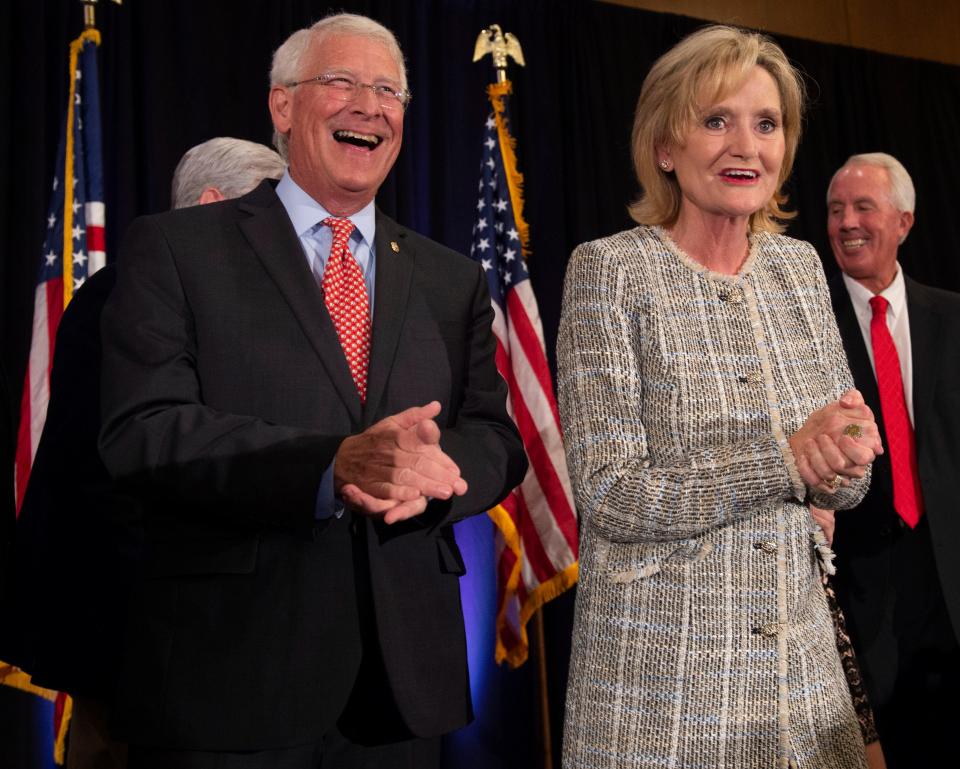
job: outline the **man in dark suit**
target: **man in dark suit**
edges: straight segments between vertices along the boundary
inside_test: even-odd
[[[506,387],[496,370],[491,308],[483,272],[472,262],[404,228],[374,209],[373,198],[400,150],[407,93],[402,55],[391,32],[368,19],[340,13],[292,35],[274,55],[269,102],[279,147],[290,167],[277,186],[265,184],[238,200],[140,219],[126,235],[117,287],[104,312],[104,419],[100,451],[111,474],[143,499],[148,559],[133,600],[120,693],[132,767],[430,767],[439,763],[438,735],[466,724],[471,715],[458,580],[464,569],[450,524],[498,503],[522,479],[527,465],[519,437],[505,410]]]
[[[69,693],[74,699],[68,744],[67,769],[110,769],[125,765],[125,747],[110,736],[106,714],[113,696],[130,582],[137,569],[141,540],[137,501],[116,490],[98,454],[101,339],[100,324],[101,313],[116,281],[115,265],[108,265],[88,278],[69,304],[59,324],[52,371],[49,408],[16,527],[15,584],[9,594],[10,618],[0,633],[0,658],[24,668],[35,685]],[[187,150],[174,172],[171,195],[174,209],[234,197],[252,190],[263,178],[280,179],[286,165],[276,152],[260,144],[229,137],[217,137]]]
[[[830,246],[843,273],[831,282],[833,305],[856,385],[875,414],[887,451],[874,462],[871,490],[858,509],[837,512],[834,544],[838,568],[835,584],[862,670],[888,764],[893,768],[931,766],[955,752],[955,730],[960,689],[960,505],[955,494],[960,471],[960,295],[922,285],[903,275],[896,253],[914,223],[914,187],[907,172],[894,157],[881,153],[852,156],[834,176],[827,195]]]

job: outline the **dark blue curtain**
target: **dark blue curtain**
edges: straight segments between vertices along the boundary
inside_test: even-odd
[[[512,107],[533,246],[530,268],[552,362],[565,263],[574,245],[630,226],[625,206],[637,192],[629,161],[629,134],[633,108],[643,77],[654,59],[702,22],[585,0],[345,0],[334,7],[308,0],[261,0],[212,2],[131,0],[121,7],[101,1],[97,20],[104,39],[100,50],[109,258],[114,258],[121,234],[133,216],[169,207],[169,180],[178,158],[188,147],[218,134],[269,142],[271,128],[265,103],[271,53],[289,33],[336,9],[368,14],[395,30],[406,53],[414,99],[407,117],[404,149],[378,200],[386,211],[417,230],[462,251],[469,246],[490,63],[471,64],[474,41],[481,28],[495,22],[521,39],[528,66],[510,70],[516,92]],[[825,237],[824,193],[832,172],[850,153],[883,150],[897,155],[912,173],[918,192],[917,224],[900,253],[907,272],[924,283],[960,289],[960,223],[952,198],[960,172],[960,68],[777,36],[787,53],[808,76],[812,104],[789,190],[798,214],[788,234],[815,242],[829,272],[836,270]],[[14,423],[30,336],[33,288],[66,88],[67,43],[83,28],[77,0],[13,0],[0,7],[0,99],[6,118],[0,122],[0,219],[5,242],[0,261],[2,368],[8,376],[4,407]],[[479,722],[450,743],[451,767],[530,767],[538,765],[537,713],[533,672],[495,673],[476,697]],[[545,610],[554,750],[558,755],[572,603],[569,593]],[[18,724],[4,717],[16,693],[0,692],[0,766],[33,766],[3,755]],[[459,535],[482,551],[489,533],[481,522]],[[491,587],[482,579],[467,590],[481,615]],[[471,654],[484,659],[485,637],[471,641]],[[12,439],[4,433],[4,456]],[[484,573],[480,561],[470,571]]]

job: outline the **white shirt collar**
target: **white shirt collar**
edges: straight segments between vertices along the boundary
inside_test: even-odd
[[[898,261],[896,265],[897,270],[894,278],[891,282],[879,295],[885,298],[889,304],[888,311],[891,317],[891,322],[896,320],[901,313],[905,311],[906,304],[905,283],[901,267]],[[843,273],[842,277],[855,309],[858,315],[865,314],[869,317],[873,313],[869,303],[874,294],[858,281]]]

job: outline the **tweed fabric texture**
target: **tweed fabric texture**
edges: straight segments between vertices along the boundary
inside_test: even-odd
[[[813,411],[838,398],[852,383],[819,260],[810,244],[765,233],[754,234],[746,263],[735,277],[711,272],[684,254],[660,228],[639,227],[577,248],[568,266],[558,347],[560,408],[570,469],[583,528],[563,757],[565,769],[648,767],[801,767],[864,767],[862,739],[837,651],[831,618],[822,588],[813,535],[819,531],[803,501],[835,509],[855,506],[867,490],[869,476],[830,496],[808,491],[798,473],[787,440]]]

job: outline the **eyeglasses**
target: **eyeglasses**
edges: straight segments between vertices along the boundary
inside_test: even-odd
[[[360,83],[345,75],[339,74],[325,73],[312,78],[294,82],[288,83],[286,87],[294,87],[302,84],[317,83],[326,87],[327,91],[333,98],[346,102],[351,102],[358,98],[362,88],[370,89],[382,109],[391,110],[395,109],[404,110],[412,98],[412,94],[404,89],[395,90],[392,86]]]

